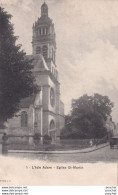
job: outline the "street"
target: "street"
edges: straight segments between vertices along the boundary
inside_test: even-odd
[[[108,146],[103,148],[102,148],[92,152],[86,153],[67,154],[25,154],[21,153],[17,154],[10,153],[9,156],[25,158],[32,159],[34,159],[53,162],[76,162],[80,163],[85,162],[83,163],[91,162],[95,163],[96,162],[118,162],[118,149],[110,149],[110,147]]]

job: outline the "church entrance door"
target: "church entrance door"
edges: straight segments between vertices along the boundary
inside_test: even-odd
[[[55,131],[51,131],[53,132],[50,132],[50,135],[52,139],[52,142],[56,141],[55,140]]]
[[[52,139],[52,142],[55,141],[56,132],[54,120],[51,120],[50,125],[50,135]]]

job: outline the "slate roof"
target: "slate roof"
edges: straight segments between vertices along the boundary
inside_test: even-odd
[[[20,105],[21,108],[29,108],[29,106],[34,104],[36,96],[36,94],[31,96],[30,96],[21,100]]]
[[[33,71],[40,71],[49,70],[49,69],[42,55],[41,54],[38,54],[34,55],[27,55],[27,58],[30,60],[34,60],[32,61],[33,67],[34,65]]]
[[[37,54],[35,55],[29,55],[25,56],[30,60],[33,60],[32,63],[34,67],[32,71],[34,72],[36,71],[40,71],[49,70],[49,69],[42,55],[41,54]],[[30,96],[21,100],[20,105],[21,108],[29,108],[29,106],[34,104],[36,96],[36,94],[31,96]]]

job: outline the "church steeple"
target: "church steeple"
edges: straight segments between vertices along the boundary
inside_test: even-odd
[[[52,21],[53,20],[48,17],[48,7],[46,3],[44,2],[41,7],[41,16],[33,25],[33,36],[32,40],[33,54],[42,54],[46,62],[52,61],[55,65],[56,47],[56,43],[55,36],[56,38],[55,32],[54,25]]]
[[[46,3],[45,4],[45,0],[43,4],[41,7],[41,17],[48,17],[48,7]]]

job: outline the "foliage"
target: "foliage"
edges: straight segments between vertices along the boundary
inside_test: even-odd
[[[21,49],[21,45],[17,44],[16,43],[18,37],[14,36],[14,30],[13,26],[10,21],[12,16],[5,11],[4,10],[4,9],[0,7],[0,115],[1,127],[3,123],[3,122],[7,120],[9,118],[13,117],[14,113],[18,111],[19,109],[19,104],[21,99],[27,97],[31,95],[37,91],[37,86],[35,85],[35,81],[31,71],[33,67],[32,64],[31,60],[29,61],[26,57],[26,53],[22,50]]]
[[[51,136],[50,136],[47,134],[45,134],[43,138],[43,144],[48,144],[46,145],[51,144],[52,139]]]
[[[78,99],[72,101],[72,108],[71,115],[67,116],[66,117],[66,124],[65,128],[62,132],[61,135],[62,137],[66,135],[67,137],[76,138],[100,138],[104,137],[107,133],[107,131],[105,127],[105,121],[106,121],[108,116],[110,116],[112,110],[113,104],[107,96],[103,96],[99,94],[95,94],[92,96],[84,95]]]
[[[8,137],[6,133],[4,133],[2,137],[3,142],[6,142],[8,139]]]
[[[52,140],[51,136],[50,136],[47,134],[43,136],[45,137],[42,139],[47,140]]]
[[[40,140],[41,136],[41,134],[39,133],[35,133],[34,136],[34,140]]]

